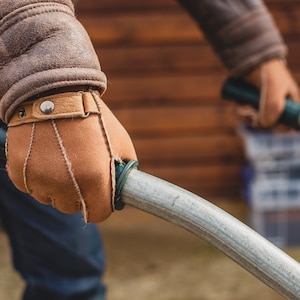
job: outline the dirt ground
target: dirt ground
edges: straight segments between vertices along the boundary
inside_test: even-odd
[[[154,300],[193,300],[197,299],[204,300],[282,300],[283,298],[224,255],[193,235],[174,225],[133,208],[127,207],[121,212],[117,212],[108,220],[99,226],[104,240],[107,256],[107,270],[105,279],[108,289],[108,300]],[[23,286],[23,282],[13,270],[10,264],[10,255],[6,235],[0,231],[0,299],[11,300],[19,300]],[[234,207],[225,203],[217,204],[240,219],[246,219],[246,211],[244,205],[236,203]],[[300,261],[300,248],[298,249],[286,249],[289,254]]]

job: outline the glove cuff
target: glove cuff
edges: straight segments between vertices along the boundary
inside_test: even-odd
[[[90,113],[100,114],[100,108],[95,100],[92,92],[70,92],[68,93],[64,93],[41,98],[37,100],[24,102],[19,106],[17,108],[11,118],[10,122],[8,123],[8,127],[12,127],[20,125],[27,123],[38,122],[47,120],[51,119],[87,117]]]

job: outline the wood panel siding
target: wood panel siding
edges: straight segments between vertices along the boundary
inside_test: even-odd
[[[241,170],[244,160],[243,145],[236,133],[237,119],[234,104],[228,103],[220,99],[220,90],[227,73],[194,21],[188,15],[174,0],[137,1],[133,0],[81,0],[76,8],[78,17],[90,35],[100,60],[102,68],[108,77],[108,89],[103,98],[131,135],[139,157],[141,169],[211,199],[222,197],[236,199],[241,194]],[[297,0],[269,0],[265,2],[270,9],[289,48],[288,64],[300,81],[300,43],[299,39],[300,29],[300,6]]]

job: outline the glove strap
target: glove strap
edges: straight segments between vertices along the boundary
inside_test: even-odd
[[[87,116],[92,113],[101,114],[97,104],[95,100],[92,92],[69,92],[67,93],[63,93],[41,98],[33,101],[27,101],[18,106],[13,115],[7,127],[17,126],[26,123],[38,122],[48,120],[50,119],[88,117]]]

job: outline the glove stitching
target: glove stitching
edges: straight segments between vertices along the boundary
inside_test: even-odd
[[[29,188],[27,180],[27,178],[26,174],[29,160],[32,150],[33,143],[35,131],[35,123],[32,123],[31,133],[29,145],[27,153],[24,161],[23,170],[23,177],[24,185],[28,194],[32,194],[32,192]]]
[[[82,211],[84,218],[85,222],[88,223],[88,211],[86,203],[83,196],[82,195],[79,185],[76,179],[73,171],[71,162],[67,154],[67,152],[63,144],[63,142],[58,130],[55,120],[51,120],[54,131],[63,157],[66,164],[67,170],[70,176],[77,194],[80,200]]]
[[[95,92],[91,92],[92,95],[97,105],[98,109],[100,113],[99,118],[98,116],[99,124],[102,128],[102,132],[104,132],[105,141],[110,154],[111,159],[110,164],[111,185],[111,203],[112,211],[116,210],[115,209],[114,204],[115,184],[115,161],[119,161],[120,159],[114,156],[113,153],[112,146],[110,141],[109,136],[104,119],[102,113],[101,103],[100,102],[98,96]]]

